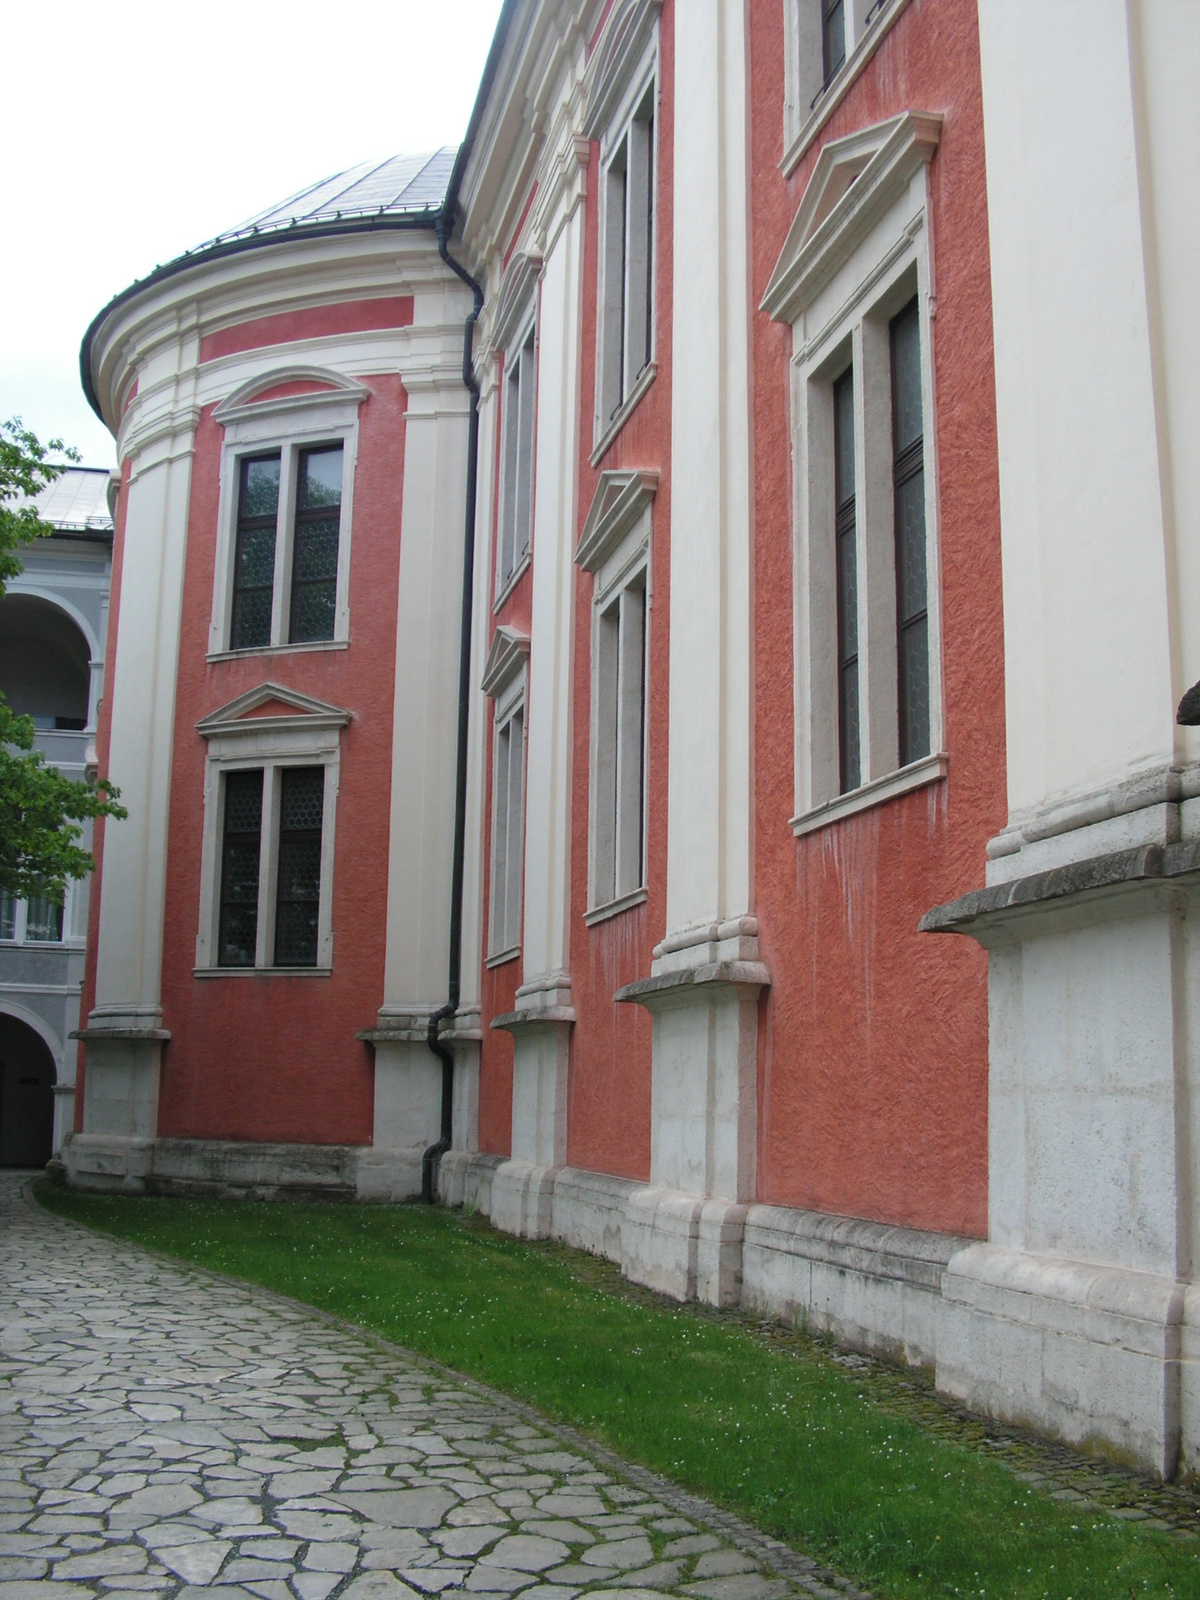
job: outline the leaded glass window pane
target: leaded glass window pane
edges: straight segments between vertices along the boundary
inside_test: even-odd
[[[278,966],[314,966],[317,962],[323,804],[324,800],[324,768],[285,768],[281,774],[280,819],[274,965]]]
[[[262,768],[229,773],[225,780],[225,804],[218,951],[218,966],[254,966],[256,960],[263,784]]]
[[[329,640],[334,638],[343,460],[342,446],[305,451],[301,453],[292,561],[292,578],[288,641],[295,643]]]
[[[277,453],[271,456],[243,459],[240,465],[237,531],[230,644],[233,649],[259,648],[270,644],[281,457]]]

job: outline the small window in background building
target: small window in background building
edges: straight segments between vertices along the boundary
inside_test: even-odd
[[[890,323],[892,392],[894,516],[896,550],[899,759],[902,767],[929,754],[931,721],[927,564],[923,444],[923,416],[919,309],[916,296]]]
[[[235,650],[270,645],[271,634],[280,476],[280,454],[243,459],[240,464],[238,510],[230,647]]]
[[[281,773],[274,965],[279,966],[313,966],[317,965],[324,788],[324,767],[284,768]]]
[[[263,788],[263,769],[230,772],[225,779],[223,847],[222,851],[218,965],[232,967],[251,967],[256,964]]]
[[[0,890],[0,940],[14,941],[17,936],[17,922],[18,900],[6,891]]]
[[[838,712],[840,787],[842,793],[858,788],[861,782],[861,756],[858,628],[858,572],[853,371],[851,367],[835,382],[833,390],[834,416],[835,546],[837,602]]]
[[[26,900],[25,942],[60,943],[63,937],[64,907],[45,897],[37,896]]]
[[[333,640],[335,624],[343,463],[343,447],[339,446],[305,450],[300,453],[294,531],[291,556],[291,597],[288,641],[292,643]]]

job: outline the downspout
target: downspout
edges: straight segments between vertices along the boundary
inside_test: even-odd
[[[470,395],[460,638],[455,806],[450,913],[447,1001],[428,1018],[426,1044],[440,1061],[442,1069],[440,1138],[424,1151],[422,1159],[422,1203],[434,1204],[438,1161],[451,1146],[454,1066],[452,1051],[439,1038],[440,1023],[456,1014],[459,1005],[463,910],[472,628],[474,549],[477,490],[477,460],[479,425],[479,388],[473,372],[473,332],[484,303],[483,287],[448,252],[447,239],[454,208],[446,207],[438,216],[436,226],[439,256],[474,294],[474,305],[465,320],[462,377]]]

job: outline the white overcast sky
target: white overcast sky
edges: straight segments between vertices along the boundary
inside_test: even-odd
[[[135,278],[310,183],[366,159],[459,143],[464,133],[500,7],[500,0],[287,0],[210,0],[198,7],[167,0],[66,0],[60,5],[14,5],[6,9],[0,127],[9,175],[0,213],[0,418],[18,415],[44,439],[56,434],[81,449],[86,465],[113,465],[113,441],[84,400],[77,373],[80,340],[94,313]]]

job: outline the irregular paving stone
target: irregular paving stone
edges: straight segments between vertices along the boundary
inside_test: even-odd
[[[597,1544],[584,1552],[580,1559],[586,1565],[620,1570],[645,1566],[653,1560],[653,1549],[648,1537],[640,1536]]]
[[[541,1572],[562,1562],[570,1553],[567,1546],[556,1540],[530,1535],[518,1534],[501,1539],[483,1558],[483,1564],[527,1572]]]
[[[78,1230],[23,1203],[19,1177],[0,1173],[0,1229],[5,1241],[5,1275],[0,1284],[0,1600],[389,1600],[445,1600],[452,1594],[520,1600],[774,1600],[833,1592],[813,1578],[778,1579],[748,1533],[730,1537],[726,1519],[640,1473],[625,1482],[619,1462],[589,1460],[587,1447],[465,1380],[459,1381],[284,1301]],[[656,1562],[650,1534],[676,1536]],[[694,1554],[702,1561],[682,1588],[683,1559]]]

